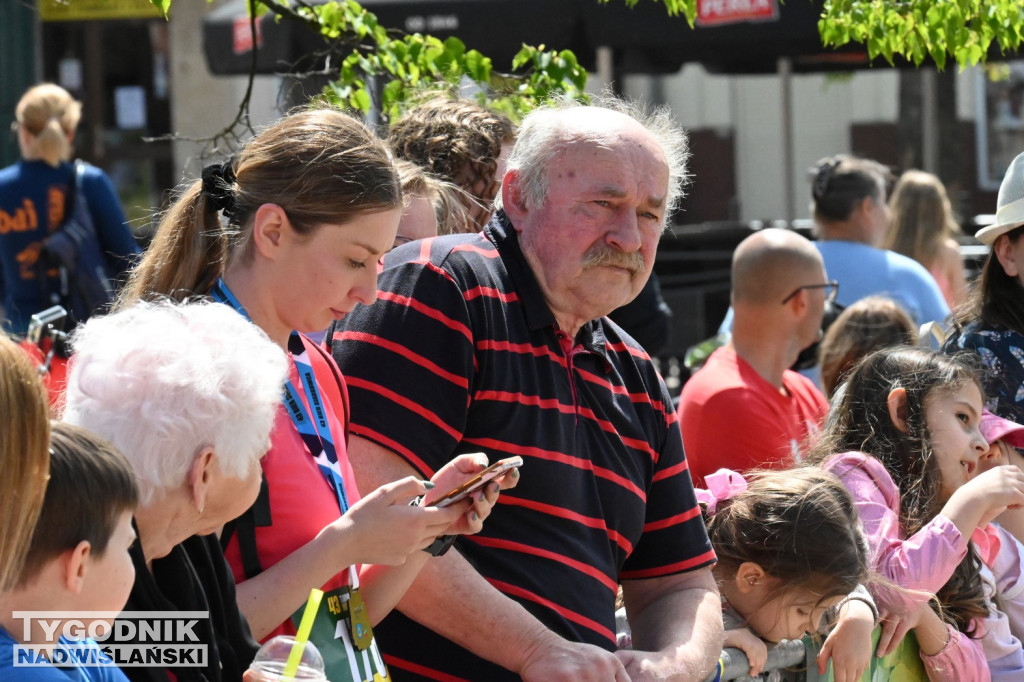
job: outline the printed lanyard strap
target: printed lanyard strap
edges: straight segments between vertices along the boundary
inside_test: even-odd
[[[300,393],[288,378],[284,387],[284,403],[294,424],[302,439],[337,498],[341,512],[345,513],[349,507],[333,438],[327,418],[326,407],[322,401],[308,353],[299,334],[293,331],[289,337],[288,350],[294,362],[315,418],[311,418]],[[214,300],[229,305],[246,318],[251,320],[244,308],[222,280],[218,279],[211,291],[211,296]]]

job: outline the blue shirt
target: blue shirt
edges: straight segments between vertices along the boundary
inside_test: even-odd
[[[59,639],[60,648],[64,650],[72,660],[95,660],[97,656],[110,663],[108,665],[59,667],[52,664],[30,665],[15,665],[15,645],[19,644],[4,628],[0,627],[0,678],[6,682],[108,682],[129,682],[125,676],[101,650],[98,644],[92,639],[72,640],[63,637]]]
[[[950,311],[934,278],[921,264],[901,254],[856,242],[837,240],[813,242],[822,255],[828,279],[840,282],[836,302],[845,307],[870,295],[883,295],[892,298],[904,308],[918,326],[934,321],[943,326]],[[729,333],[732,327],[733,311],[730,307],[719,331]]]
[[[839,282],[838,301],[844,307],[870,295],[883,295],[892,298],[906,310],[918,326],[933,321],[943,326],[950,311],[934,278],[920,263],[904,255],[856,242],[836,240],[814,242],[816,247],[822,255],[828,278]]]
[[[50,306],[38,277],[36,265],[43,239],[62,225],[68,205],[68,194],[74,187],[74,164],[65,162],[54,168],[43,161],[22,161],[0,170],[0,290],[3,294],[4,328],[19,335],[25,332],[31,315]],[[98,167],[86,165],[82,180],[82,186],[101,247],[107,256],[111,274],[117,279],[132,265],[133,257],[141,251],[130,231],[111,181]]]

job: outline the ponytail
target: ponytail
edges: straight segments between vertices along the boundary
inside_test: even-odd
[[[4,414],[5,426],[0,433],[0,592],[14,587],[19,578],[43,502],[49,468],[49,440],[50,434],[49,405],[35,366],[23,349],[5,334],[0,331],[0,414]]]
[[[119,297],[116,308],[123,309],[140,300],[167,298],[180,301],[208,292],[224,271],[233,237],[238,231],[223,226],[216,208],[202,190],[202,181],[195,181],[184,189],[162,218],[151,244],[141,261],[133,270]]]
[[[29,135],[28,143],[22,154],[29,160],[42,160],[55,167],[72,157],[72,147],[69,137],[76,129],[81,116],[81,104],[60,86],[48,83],[36,86],[30,89],[23,95],[16,108],[16,121]]]
[[[68,135],[56,118],[49,118],[40,133],[34,137],[29,147],[30,155],[45,162],[51,166],[56,167],[63,161],[70,159],[72,150]]]
[[[207,294],[232,258],[243,262],[252,258],[251,235],[257,210],[266,203],[282,207],[293,231],[306,237],[326,225],[342,225],[362,215],[401,207],[401,188],[393,160],[383,142],[364,124],[338,109],[310,108],[291,113],[250,139],[231,161],[204,169],[203,179],[187,186],[162,218],[153,241],[122,292],[117,308],[125,308],[136,300],[168,297],[178,300]]]

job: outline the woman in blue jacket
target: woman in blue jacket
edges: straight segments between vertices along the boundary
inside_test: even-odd
[[[41,84],[30,89],[23,95],[16,108],[16,127],[22,159],[0,171],[0,284],[3,294],[4,328],[16,334],[24,334],[31,315],[52,305],[50,293],[56,289],[57,270],[44,267],[40,257],[43,240],[62,225],[71,208],[71,195],[75,186],[75,165],[71,162],[73,138],[81,115],[81,106],[65,89],[53,84]],[[101,169],[86,164],[82,171],[81,186],[110,276],[116,279],[126,271],[139,248],[130,231],[111,181]]]

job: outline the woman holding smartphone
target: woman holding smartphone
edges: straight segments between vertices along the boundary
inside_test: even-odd
[[[322,619],[332,631],[319,644],[366,663],[353,678],[347,662],[328,672],[329,679],[369,679],[386,672],[368,629],[395,605],[430,554],[421,550],[446,546],[443,536],[479,531],[498,494],[497,482],[466,501],[442,508],[429,505],[432,494],[447,491],[487,466],[483,457],[462,456],[435,473],[430,482],[410,478],[390,483],[361,498],[347,459],[347,389],[333,359],[300,333],[321,330],[359,304],[370,305],[376,298],[376,261],[392,246],[402,209],[400,184],[387,148],[362,123],[335,109],[308,109],[287,116],[252,138],[233,161],[204,169],[202,180],[187,186],[162,219],[152,245],[125,288],[122,305],[141,298],[205,295],[234,307],[289,353],[289,377],[268,453],[262,462],[265,486],[255,506],[224,533],[225,552],[238,584],[238,601],[257,639],[293,632],[311,587],[321,587],[327,594],[312,639]],[[333,640],[333,621],[340,615],[348,620],[345,640]],[[423,494],[425,504],[411,507],[410,502]]]

